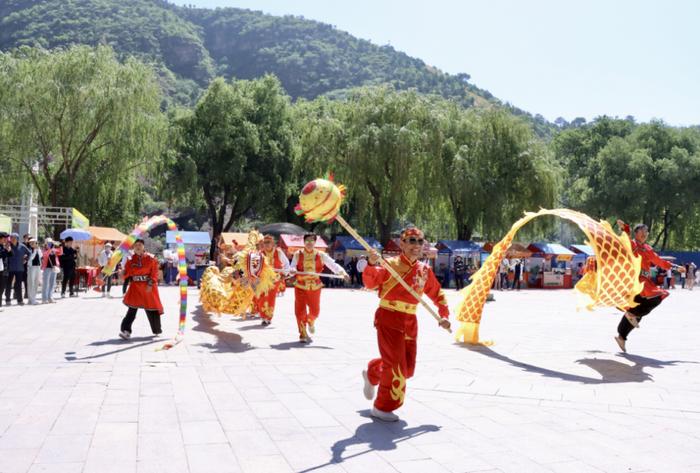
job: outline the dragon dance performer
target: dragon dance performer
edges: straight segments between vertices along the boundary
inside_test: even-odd
[[[369,264],[363,273],[363,281],[366,288],[379,290],[380,303],[375,315],[374,323],[377,333],[380,358],[372,359],[362,374],[364,381],[364,396],[371,401],[375,394],[375,386],[380,386],[370,415],[384,421],[398,421],[398,416],[392,412],[403,404],[406,390],[406,379],[413,377],[416,360],[418,327],[416,317],[417,299],[413,296],[381,266],[375,266],[379,259],[379,255],[375,252],[370,255]],[[415,227],[409,227],[402,232],[400,240],[401,255],[386,260],[419,295],[426,294],[438,308],[439,315],[443,318],[439,323],[444,328],[450,327],[448,306],[440,284],[429,266],[419,261],[422,255],[424,243],[424,233]]]
[[[295,289],[295,314],[298,326],[300,343],[311,343],[310,334],[315,334],[315,322],[320,312],[320,296],[323,285],[318,275],[326,267],[331,270],[334,274],[343,275],[347,281],[349,277],[345,270],[328,255],[315,249],[317,237],[314,233],[304,234],[304,248],[295,252],[291,264],[292,273],[297,272],[314,274],[296,274]]]
[[[274,287],[254,299],[255,311],[259,314],[262,319],[262,325],[267,327],[271,323],[274,313],[277,294],[284,291],[285,285],[285,276],[289,274],[290,268],[289,261],[283,251],[275,245],[275,240],[273,235],[264,235],[261,252],[265,259],[267,264],[277,272],[278,276],[277,281]]]
[[[156,336],[162,334],[160,317],[164,312],[159,296],[158,287],[158,276],[159,264],[157,260],[149,254],[145,253],[144,240],[136,239],[133,246],[133,256],[125,263],[124,278],[129,281],[129,286],[122,302],[129,308],[121,323],[121,329],[119,336],[126,341],[131,337],[132,327],[138,308],[145,309],[152,333]]]
[[[615,339],[621,350],[626,353],[626,343],[629,333],[635,328],[639,328],[639,322],[655,308],[669,295],[667,291],[659,287],[652,281],[650,269],[652,265],[669,271],[672,267],[681,268],[661,258],[646,241],[648,237],[648,227],[643,224],[637,224],[631,234],[630,227],[621,220],[617,220],[618,227],[631,236],[632,244],[632,249],[635,255],[641,257],[641,272],[639,278],[643,285],[643,290],[634,299],[638,306],[625,308],[625,313],[620,321],[617,329],[618,335]]]

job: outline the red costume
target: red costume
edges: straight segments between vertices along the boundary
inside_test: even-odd
[[[123,300],[125,305],[131,308],[142,308],[148,311],[156,311],[162,315],[164,311],[159,297],[158,288],[158,275],[159,265],[157,260],[152,256],[145,253],[141,256],[134,254],[126,263],[123,277],[131,279],[128,288]]]
[[[639,295],[642,297],[649,298],[659,296],[663,299],[669,295],[669,292],[657,286],[651,279],[651,265],[667,270],[671,269],[673,265],[668,261],[663,259],[655,252],[651,246],[645,243],[640,245],[631,234],[632,245],[632,249],[635,255],[641,257],[641,271],[639,279],[643,283],[644,287],[642,291]],[[630,235],[630,226],[625,223],[623,230]]]
[[[637,256],[641,257],[641,271],[639,279],[643,284],[643,289],[633,300],[639,305],[625,308],[625,314],[618,325],[618,343],[624,352],[625,346],[624,342],[632,329],[638,325],[642,318],[647,315],[656,307],[660,304],[663,299],[669,295],[669,293],[655,284],[651,278],[651,266],[654,265],[660,268],[668,270],[672,268],[672,264],[658,256],[651,246],[645,243],[640,243],[631,235],[631,241],[633,253]],[[626,233],[631,234],[629,224],[624,224],[623,229]]]
[[[312,331],[315,322],[320,312],[320,296],[323,285],[319,276],[315,275],[305,275],[301,274],[296,276],[295,289],[295,314],[298,326],[300,339],[308,339],[307,324]],[[335,274],[345,274],[344,269],[325,253],[316,250],[308,251],[305,249],[295,252],[290,266],[298,272],[309,273],[321,273],[326,266]]]
[[[417,344],[417,330],[416,309],[419,301],[413,296],[381,266],[367,266],[363,273],[363,283],[369,289],[378,288],[380,300],[379,307],[375,314],[374,324],[377,331],[379,349],[381,357],[371,360],[368,365],[367,375],[370,383],[379,387],[374,406],[381,411],[390,412],[400,407],[404,401],[407,379],[413,376],[415,367]],[[422,262],[412,262],[403,254],[398,257],[386,260],[419,296],[424,293],[437,305],[439,315],[446,320],[450,314],[443,291],[431,268]]]
[[[280,248],[274,248],[270,251],[260,251],[265,258],[267,264],[274,268],[278,275],[278,280],[276,286],[261,295],[255,298],[253,302],[256,311],[265,321],[271,321],[273,317],[276,303],[277,294],[284,291],[285,287],[285,279],[283,273],[289,271],[289,262]]]

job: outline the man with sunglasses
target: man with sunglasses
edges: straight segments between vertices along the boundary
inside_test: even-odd
[[[403,405],[406,389],[406,379],[413,377],[416,362],[417,342],[417,328],[416,311],[419,301],[412,295],[384,268],[376,265],[380,255],[374,251],[370,256],[369,263],[363,274],[364,285],[369,289],[378,289],[380,300],[379,307],[376,312],[374,322],[377,334],[380,357],[370,361],[366,370],[362,372],[364,383],[364,396],[371,401],[375,395],[375,386],[380,386],[370,415],[381,420],[393,422],[400,418],[392,412]],[[424,236],[422,231],[414,227],[409,227],[402,232],[400,240],[401,255],[386,261],[418,295],[426,294],[438,308],[439,314],[442,318],[439,325],[445,328],[450,328],[449,310],[445,296],[435,275],[429,266],[419,261],[423,254]]]
[[[320,296],[323,285],[318,274],[322,273],[324,267],[328,267],[334,274],[343,275],[348,282],[349,277],[345,270],[332,259],[328,254],[315,250],[317,236],[312,233],[304,234],[304,248],[295,252],[290,266],[292,270],[301,273],[314,273],[312,274],[296,274],[295,291],[295,314],[297,321],[299,333],[299,342],[304,343],[311,343],[310,334],[315,334],[315,322],[320,312]]]
[[[278,280],[274,287],[258,297],[255,298],[253,302],[255,309],[262,319],[262,326],[267,326],[271,323],[274,313],[276,302],[277,294],[284,291],[285,287],[285,277],[289,272],[289,262],[283,251],[275,245],[275,240],[273,235],[264,235],[261,254],[265,257],[266,263],[275,269],[278,273]]]

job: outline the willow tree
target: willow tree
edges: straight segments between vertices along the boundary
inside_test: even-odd
[[[180,118],[177,123],[180,134],[174,177],[188,183],[201,194],[206,204],[214,236],[229,230],[238,219],[247,214],[280,213],[291,173],[291,164],[295,151],[289,98],[275,77],[267,76],[260,79],[228,83],[221,78],[214,80],[191,114]]]
[[[442,110],[442,148],[440,158],[435,164],[435,174],[443,178],[437,180],[449,202],[453,214],[458,239],[469,240],[478,228],[486,236],[497,236],[513,221],[521,216],[523,211],[552,206],[556,202],[559,176],[559,168],[548,156],[544,145],[537,141],[528,125],[504,110],[464,111],[452,106]]]
[[[352,186],[353,195],[366,200],[366,210],[373,216],[380,241],[385,245],[391,237],[400,216],[413,205],[416,193],[414,189],[415,174],[420,168],[420,162],[426,158],[426,143],[425,124],[429,117],[429,100],[414,92],[397,92],[387,87],[361,89],[353,93],[343,106],[343,121],[345,129],[345,139],[344,154],[338,159],[346,182]]]
[[[78,207],[93,219],[106,223],[127,223],[139,209],[140,185],[145,184],[152,161],[160,155],[165,129],[165,121],[160,111],[161,94],[152,69],[132,58],[120,63],[109,47],[76,46],[65,50],[46,51],[42,49],[22,48],[11,53],[0,54],[0,82],[13,85],[0,96],[0,126],[4,136],[4,155],[27,175],[36,188],[41,204],[49,206]]]

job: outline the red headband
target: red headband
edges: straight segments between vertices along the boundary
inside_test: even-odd
[[[414,227],[406,229],[402,232],[401,237],[402,240],[412,237],[420,237],[420,238],[424,237],[424,236],[423,232],[419,229]]]

